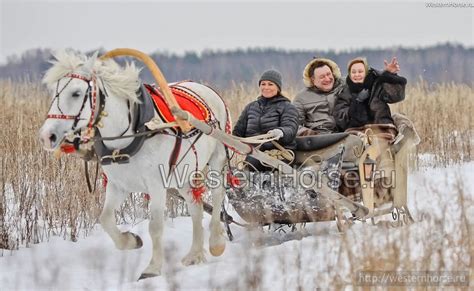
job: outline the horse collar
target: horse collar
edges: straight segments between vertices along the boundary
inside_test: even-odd
[[[112,163],[116,163],[120,164],[129,162],[129,159],[133,156],[140,150],[148,136],[144,135],[135,137],[131,144],[122,149],[111,149],[106,146],[101,138],[100,132],[97,129],[96,133],[96,137],[94,144],[95,151],[102,165],[107,165]],[[142,84],[139,94],[138,99],[142,102],[135,107],[133,116],[132,127],[134,133],[140,133],[148,130],[145,125],[145,123],[152,119],[154,115],[154,111],[151,99],[148,92]]]

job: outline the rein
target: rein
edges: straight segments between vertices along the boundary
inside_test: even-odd
[[[89,193],[91,193],[95,192],[98,178],[99,168],[99,164],[97,161],[96,165],[95,174],[95,178],[93,184],[94,185],[92,188],[91,178],[90,180],[89,172],[88,161],[86,160],[84,160],[84,166],[86,182],[88,189]]]
[[[271,134],[265,133],[267,134],[263,134],[250,137],[241,137],[233,136],[233,138],[240,141],[244,143],[251,144],[261,144],[272,141],[276,141],[278,139]]]
[[[155,126],[155,129],[144,132],[137,133],[128,135],[124,135],[113,137],[102,137],[96,136],[91,140],[95,141],[107,141],[125,139],[134,137],[138,137],[148,135],[150,135],[162,132],[164,128],[165,129],[177,126],[177,122],[173,121],[175,122],[171,122],[162,124]]]

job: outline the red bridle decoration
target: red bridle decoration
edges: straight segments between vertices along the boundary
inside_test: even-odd
[[[69,73],[64,76],[73,79],[73,78],[82,80],[86,82],[90,86],[91,92],[91,115],[88,122],[86,134],[81,137],[85,140],[88,141],[92,132],[95,120],[94,121],[97,102],[97,86],[96,79],[94,75],[90,79],[78,74],[73,73]],[[85,104],[87,98],[87,94],[83,100],[83,106],[80,110],[77,115],[55,114],[48,114],[46,119],[56,119],[73,120],[77,120],[81,114]],[[71,153],[75,151],[74,147],[71,145],[63,145],[60,150],[65,153]],[[74,131],[76,122],[71,129]],[[59,99],[59,94],[55,97]],[[68,84],[64,85],[67,86]]]
[[[93,126],[96,107],[97,92],[96,87],[96,83],[95,76],[94,76],[90,79],[78,74],[73,73],[69,73],[64,76],[65,77],[73,78],[82,80],[88,83],[92,81],[91,87],[92,91],[91,93],[92,97],[91,104],[91,115],[89,119],[88,126],[88,135]],[[77,118],[77,116],[81,114],[82,108],[81,111],[76,115],[54,114],[49,114],[47,115],[47,119],[58,119],[73,120]]]
[[[88,82],[92,80],[90,79],[89,79],[81,75],[73,73],[68,73],[70,74],[65,75],[65,77],[76,78],[76,79],[80,79],[86,82]]]
[[[77,117],[72,115],[56,114],[48,114],[47,117],[47,119],[74,119]]]
[[[92,81],[92,91],[91,112],[91,116],[89,120],[88,126],[88,130],[87,134],[88,136],[91,132],[94,124],[94,120],[96,107],[97,94],[96,85],[96,81],[95,76],[93,76]]]

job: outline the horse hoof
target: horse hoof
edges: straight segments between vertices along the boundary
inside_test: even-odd
[[[149,278],[154,277],[160,276],[158,275],[160,274],[146,273],[142,273],[138,280],[138,281]]]
[[[129,233],[135,238],[136,243],[136,247],[137,249],[142,247],[143,246],[143,242],[141,238],[139,238],[141,237],[133,233]]]
[[[225,244],[221,244],[223,245],[218,245],[211,247],[209,247],[209,249],[210,253],[214,256],[218,256],[222,255],[225,249]]]
[[[189,254],[185,257],[182,260],[182,264],[185,266],[195,265],[203,263],[207,262],[206,261],[206,259],[204,253],[199,253],[201,254],[192,254],[194,255]]]

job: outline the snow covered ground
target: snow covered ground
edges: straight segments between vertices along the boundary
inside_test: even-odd
[[[474,213],[473,203],[474,199],[474,161],[466,164],[444,168],[424,168],[411,174],[409,181],[409,207],[417,222],[411,226],[389,230],[366,223],[357,223],[344,235],[338,233],[334,222],[312,223],[294,233],[248,231],[237,226],[231,226],[236,240],[227,243],[227,247],[222,257],[213,257],[208,254],[208,262],[200,265],[185,267],[180,262],[191,245],[191,219],[186,217],[167,220],[165,231],[166,258],[162,276],[136,282],[141,272],[147,266],[151,253],[151,240],[147,231],[148,223],[144,221],[134,226],[123,226],[123,230],[131,230],[142,237],[144,245],[141,249],[129,251],[117,251],[110,239],[98,225],[91,235],[74,243],[58,238],[17,251],[0,251],[0,290],[21,289],[113,289],[180,289],[205,290],[210,289],[243,290],[253,289],[274,290],[293,290],[300,287],[304,290],[312,290],[318,287],[337,287],[350,286],[358,282],[357,271],[430,271],[468,271],[473,248],[466,243],[466,216],[472,229]],[[204,226],[209,224],[209,216],[205,215]],[[467,214],[462,215],[461,199]],[[473,282],[471,273],[471,287]]]

